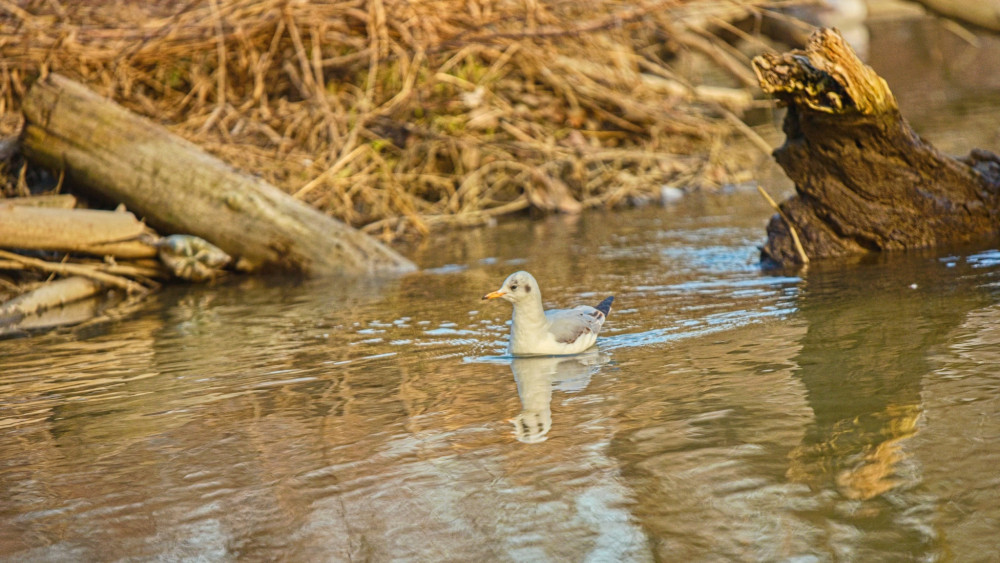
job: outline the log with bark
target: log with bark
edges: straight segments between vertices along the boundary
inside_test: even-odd
[[[250,270],[273,269],[311,274],[393,274],[414,270],[413,264],[387,246],[308,206],[260,179],[235,169],[149,120],[136,115],[67,78],[53,74],[37,80],[21,103],[26,121],[22,138],[24,154],[31,160],[53,169],[65,171],[66,180],[115,203],[123,203],[160,232],[191,234],[204,238],[240,260],[240,264]]]
[[[998,233],[1000,214],[1000,157],[980,149],[961,159],[946,156],[918,136],[904,119],[886,82],[862,62],[835,30],[821,29],[813,34],[805,50],[757,56],[752,63],[762,88],[789,107],[784,121],[785,143],[773,152],[775,159],[795,184],[796,194],[780,205],[781,214],[773,216],[767,228],[768,240],[762,251],[762,261],[782,265],[801,263],[789,225],[796,230],[809,259],[840,257],[865,252],[917,248],[978,239]]]

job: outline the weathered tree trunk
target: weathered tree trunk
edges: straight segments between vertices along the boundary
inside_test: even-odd
[[[811,38],[805,50],[778,55],[767,54],[754,58],[753,65],[762,87],[789,107],[784,123],[785,143],[773,152],[776,159],[795,184],[797,195],[783,202],[780,208],[799,235],[809,259],[843,256],[860,252],[914,248],[971,240],[1000,231],[1000,157],[980,150],[959,161],[945,155],[916,135],[901,115],[889,87],[871,68],[864,65],[835,30],[818,30]],[[785,220],[775,215],[768,224],[768,240],[761,259],[785,265],[801,263]]]
[[[132,113],[63,76],[51,75],[34,83],[21,105],[27,121],[22,141],[27,157],[48,167],[65,170],[67,179],[115,202],[121,202],[161,232],[192,234],[206,239],[238,259],[248,269],[277,269],[313,274],[346,273],[387,274],[414,270],[413,264],[388,247],[293,198],[260,179],[238,171],[162,127]]]

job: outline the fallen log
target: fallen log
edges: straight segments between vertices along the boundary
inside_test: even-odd
[[[21,104],[26,120],[22,141],[24,153],[30,160],[56,170],[65,169],[66,180],[115,203],[123,203],[160,232],[193,234],[205,239],[239,260],[241,266],[250,270],[273,269],[311,274],[386,274],[413,271],[414,265],[392,249],[291,197],[260,179],[236,170],[151,121],[134,114],[65,77],[53,74],[35,81]]]
[[[789,228],[795,228],[809,259],[838,257],[865,252],[917,248],[973,240],[997,233],[1000,226],[1000,157],[979,149],[962,159],[949,158],[919,137],[903,118],[887,83],[863,63],[836,31],[822,28],[812,35],[804,51],[757,56],[752,63],[762,88],[788,107],[783,127],[787,140],[772,154],[795,184],[796,194],[781,204],[781,215],[773,216],[767,227],[768,240],[762,251],[762,261],[782,265],[802,263]]]
[[[155,257],[159,249],[150,242],[158,236],[131,213],[85,209],[66,209],[8,204],[18,198],[0,201],[0,248],[73,252],[102,256],[112,256],[125,259]]]

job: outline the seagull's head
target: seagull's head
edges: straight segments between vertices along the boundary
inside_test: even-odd
[[[483,296],[483,300],[501,298],[515,304],[532,296],[537,296],[539,293],[538,285],[534,277],[529,273],[525,271],[519,271],[512,274],[505,280],[500,289]]]

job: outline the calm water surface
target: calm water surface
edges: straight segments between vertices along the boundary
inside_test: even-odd
[[[1000,459],[1000,250],[906,256],[802,274],[762,272],[755,263],[768,210],[754,193],[690,199],[679,206],[501,224],[496,228],[463,232],[409,251],[426,270],[385,284],[248,280],[213,288],[175,288],[155,297],[129,318],[72,333],[0,342],[0,552],[7,561],[114,560],[640,561],[663,560],[989,560],[1000,551],[998,491]],[[533,270],[551,307],[596,301],[613,292],[618,300],[597,348],[577,358],[503,358],[509,305],[479,300],[513,270]]]

